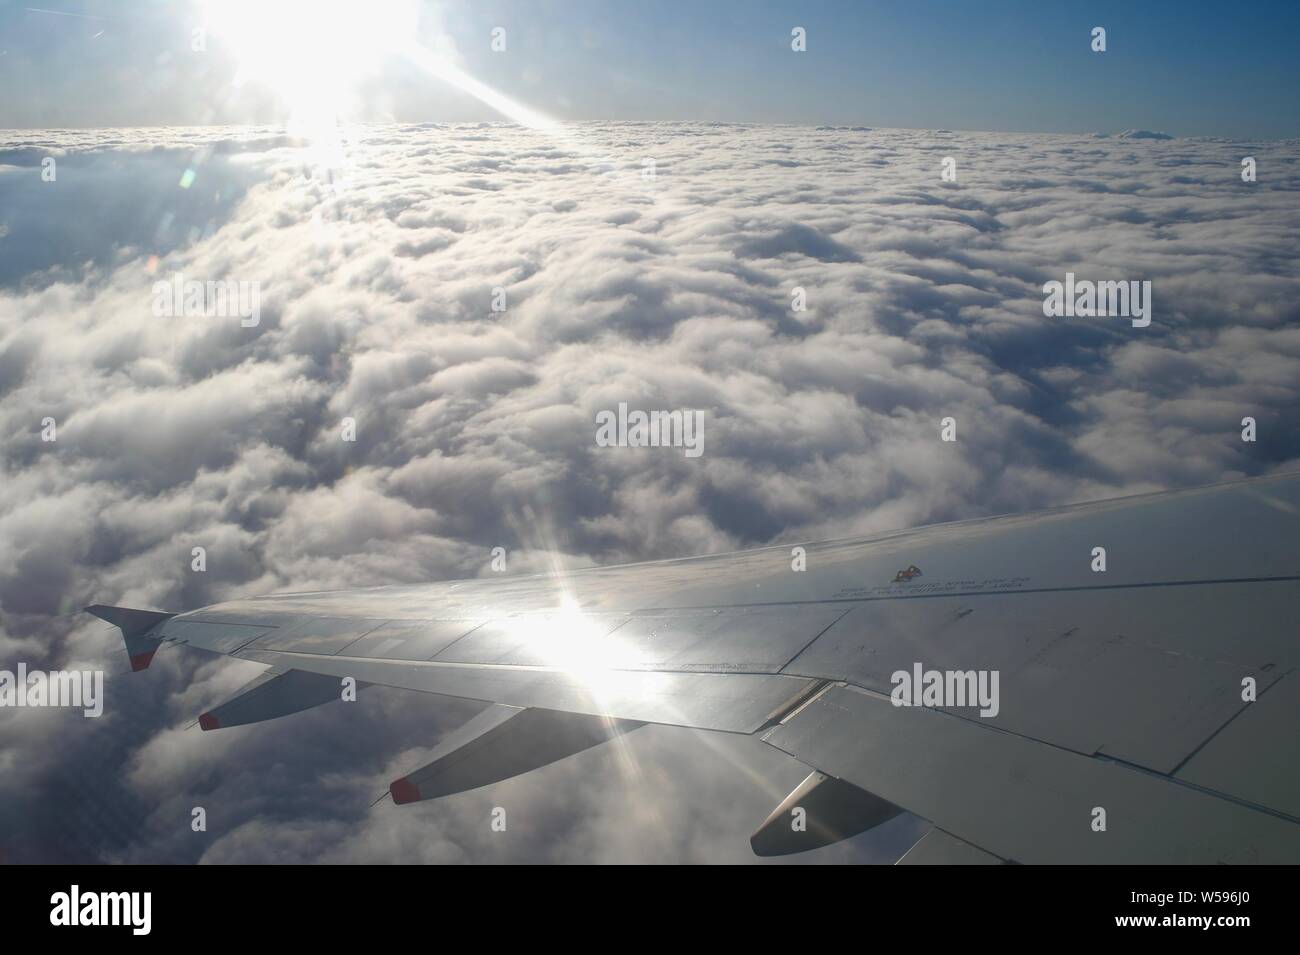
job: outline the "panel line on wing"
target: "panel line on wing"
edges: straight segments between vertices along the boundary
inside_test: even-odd
[[[1146,774],[1155,778],[1167,781],[1181,787],[1230,802],[1245,808],[1260,812],[1300,826],[1300,817],[1236,796],[1231,793],[1192,782],[1186,779],[1164,774],[1136,764],[1101,753],[1096,753],[1091,758],[1116,764],[1124,768]]]
[[[651,607],[638,609],[637,614],[670,610],[677,611],[819,605],[852,604],[887,601],[990,596],[1013,596],[1023,594],[1066,593],[1116,590],[1230,584],[1300,582],[1300,575],[1275,576],[1167,581],[1135,582],[1128,583],[974,591],[947,591],[918,594],[905,593],[860,597],[838,597],[819,600],[789,600],[735,604],[715,604],[686,607]]]
[[[1210,734],[1170,771],[1169,775],[1174,776],[1186,766],[1194,757],[1208,746],[1211,742],[1248,711],[1249,707],[1241,707],[1214,731]],[[1280,685],[1284,677],[1297,673],[1294,669],[1280,674],[1274,681],[1266,684],[1261,688],[1255,702],[1261,702],[1270,689]]]
[[[454,647],[460,642],[478,630],[486,624],[490,622],[489,619],[483,619],[472,626],[464,633],[457,637],[444,647],[439,650],[438,653],[446,652]]]

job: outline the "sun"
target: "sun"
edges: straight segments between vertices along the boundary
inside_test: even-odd
[[[335,127],[356,111],[359,82],[387,60],[403,59],[429,77],[442,81],[520,125],[557,133],[558,121],[506,95],[467,73],[458,63],[454,45],[441,38],[432,49],[420,41],[421,17],[415,0],[204,0],[204,28],[234,57],[237,66],[236,89],[253,84],[270,90],[284,103],[288,130],[321,142],[337,135]]]
[[[309,135],[335,125],[345,114],[361,79],[408,45],[417,32],[418,16],[414,0],[205,0],[205,29],[234,55],[237,65],[236,85],[255,84],[267,87],[285,103],[289,129]]]

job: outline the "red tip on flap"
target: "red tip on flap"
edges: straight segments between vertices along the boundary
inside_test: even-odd
[[[207,731],[216,729],[220,727],[220,722],[212,713],[203,713],[198,720],[201,730]]]
[[[156,648],[141,653],[130,656],[131,667],[133,671],[137,672],[148,668],[156,651]]]
[[[390,792],[395,803],[399,805],[420,801],[421,797],[418,787],[405,778],[401,778],[390,784]]]

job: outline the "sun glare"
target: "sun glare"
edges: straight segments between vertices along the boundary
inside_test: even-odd
[[[290,129],[309,135],[338,122],[362,78],[409,44],[417,29],[417,14],[414,0],[210,0],[205,4],[206,28],[235,55],[238,70],[236,85],[262,84],[285,101]]]
[[[454,50],[432,50],[419,41],[420,19],[415,0],[205,0],[205,28],[236,59],[235,88],[262,87],[274,93],[285,105],[285,124],[290,131],[320,143],[337,137],[337,126],[346,122],[352,113],[365,113],[357,99],[360,81],[388,60],[403,59],[429,75],[474,98],[510,120],[528,128],[559,132],[557,121],[485,84],[457,65]]]
[[[558,667],[577,677],[591,690],[599,691],[611,688],[618,678],[618,671],[638,666],[642,661],[635,648],[627,646],[615,636],[607,634],[609,626],[586,615],[572,598],[565,594],[558,613],[535,618],[522,618],[520,624],[521,631],[527,635],[530,645],[547,664]]]

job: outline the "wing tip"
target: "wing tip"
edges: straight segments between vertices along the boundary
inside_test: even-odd
[[[161,643],[160,639],[150,635],[158,625],[176,616],[174,613],[96,604],[87,606],[83,610],[119,628],[122,634],[133,673],[147,669]]]

